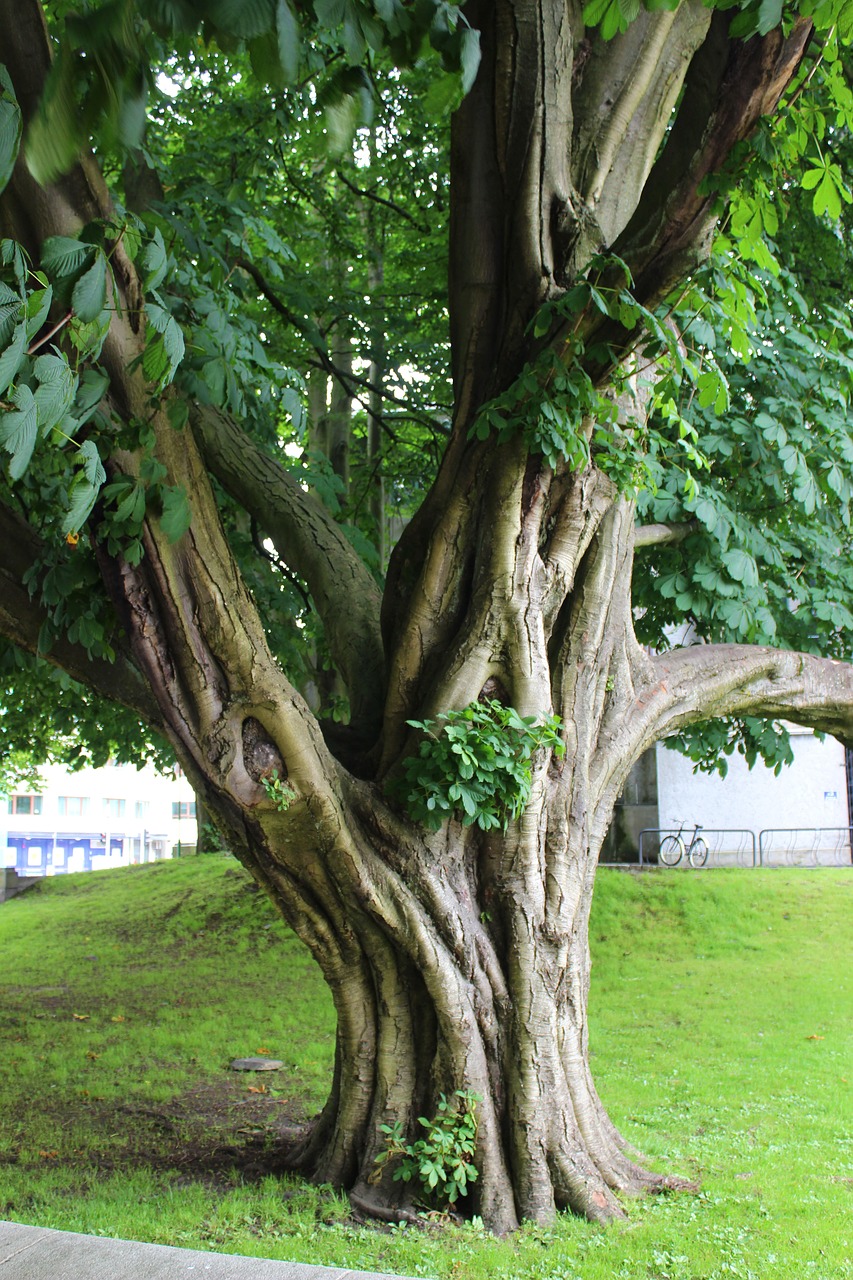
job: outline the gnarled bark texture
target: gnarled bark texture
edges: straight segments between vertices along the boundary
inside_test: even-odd
[[[482,33],[483,63],[453,126],[450,290],[456,415],[444,460],[430,494],[393,553],[384,600],[328,514],[232,422],[216,412],[193,408],[192,428],[177,434],[162,413],[154,419],[157,458],[192,495],[192,528],[173,546],[153,516],[145,526],[145,557],[137,567],[97,549],[103,580],[121,623],[127,679],[121,686],[66,645],[54,657],[113,697],[122,697],[165,731],[220,831],[320,962],[339,1015],[332,1095],[297,1156],[309,1173],[351,1189],[355,1202],[386,1217],[406,1212],[401,1184],[373,1178],[385,1123],[412,1131],[442,1091],[469,1089],[482,1097],[472,1208],[497,1232],[568,1206],[598,1220],[620,1214],[618,1195],[669,1184],[634,1164],[596,1095],[587,1055],[588,917],[597,859],[616,798],[633,762],[654,740],[703,717],[745,710],[796,719],[851,738],[853,678],[848,667],[794,654],[724,645],[649,657],[631,626],[634,508],[597,469],[553,471],[521,444],[468,439],[477,410],[536,354],[529,323],[540,304],[565,290],[595,251],[614,246],[634,272],[639,299],[651,303],[705,253],[714,214],[700,183],[776,104],[810,37],[807,23],[742,44],[727,38],[727,16],[688,0],[675,12],[645,13],[608,46],[582,25],[580,0],[472,0],[466,12]],[[531,804],[506,833],[485,834],[452,821],[434,835],[419,829],[386,799],[383,784],[415,746],[407,719],[461,706],[496,688],[523,715],[560,714],[566,757],[536,759]],[[348,736],[329,740],[269,652],[263,625],[222,533],[208,474],[246,507],[310,590],[354,711]],[[22,161],[0,203],[1,225],[37,258],[42,241],[109,214],[109,196],[90,156],[53,189],[38,189]],[[131,365],[142,345],[135,271],[118,250],[113,257],[122,296],[101,361],[111,376],[110,409],[118,420],[150,415],[149,390]],[[3,53],[26,113],[34,112],[49,60],[36,0],[2,0]],[[14,516],[15,539],[5,539],[0,630],[35,649],[40,618],[19,580],[39,549],[25,522]],[[283,812],[262,785],[274,768],[296,795]],[[124,452],[109,464],[133,476],[140,459]],[[641,535],[644,544],[671,536],[659,530]]]

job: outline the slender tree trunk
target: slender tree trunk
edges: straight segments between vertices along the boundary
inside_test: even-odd
[[[353,350],[350,336],[344,327],[337,326],[332,345],[332,357],[336,367],[343,375],[343,379],[333,378],[326,430],[327,456],[334,472],[342,483],[341,505],[346,504],[349,489],[350,471],[350,453],[352,426],[352,394],[349,379],[353,371]]]
[[[368,379],[372,389],[368,391],[366,406],[368,415],[367,460],[370,482],[369,503],[379,564],[384,570],[387,560],[387,551],[382,419],[383,404],[380,392],[385,376],[385,337],[381,328],[375,325],[371,338],[372,357],[368,372]],[[381,306],[384,281],[383,249],[377,240],[368,216],[368,286],[374,307]]]

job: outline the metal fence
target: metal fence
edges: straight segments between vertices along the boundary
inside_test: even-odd
[[[853,860],[853,827],[836,828],[808,828],[764,829],[759,833],[759,865],[766,866],[849,866]]]
[[[708,849],[707,867],[740,866],[757,866],[759,860],[755,834],[749,829],[712,829],[701,827],[694,833],[694,829],[644,829],[639,834],[639,865],[658,864],[658,853],[661,842],[668,836],[682,836],[686,855],[695,833],[704,840]],[[681,867],[691,867],[686,856],[677,865]]]

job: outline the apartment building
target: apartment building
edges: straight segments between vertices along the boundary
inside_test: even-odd
[[[150,766],[140,770],[131,765],[111,765],[98,769],[86,768],[73,773],[60,766],[44,766],[38,790],[11,793],[0,806],[0,845],[5,851],[5,863],[23,876],[49,875],[160,860],[197,846],[196,803],[193,791],[179,771],[165,777]]]

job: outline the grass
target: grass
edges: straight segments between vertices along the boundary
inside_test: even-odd
[[[473,1228],[378,1229],[353,1222],[345,1199],[275,1171],[274,1135],[319,1107],[331,1072],[333,1016],[319,971],[235,862],[223,857],[56,878],[0,907],[0,1216],[46,1226],[238,1253],[417,1276],[504,1280],[840,1280],[853,1277],[853,1221],[851,924],[853,879],[851,870],[599,873],[591,930],[595,965],[590,1007],[593,1067],[602,1095],[619,1127],[655,1166],[700,1179],[702,1192],[631,1203],[627,1222],[603,1230],[562,1214],[553,1228],[524,1227],[511,1241],[492,1240]],[[230,1059],[261,1052],[283,1059],[284,1071],[247,1076],[228,1070]]]

